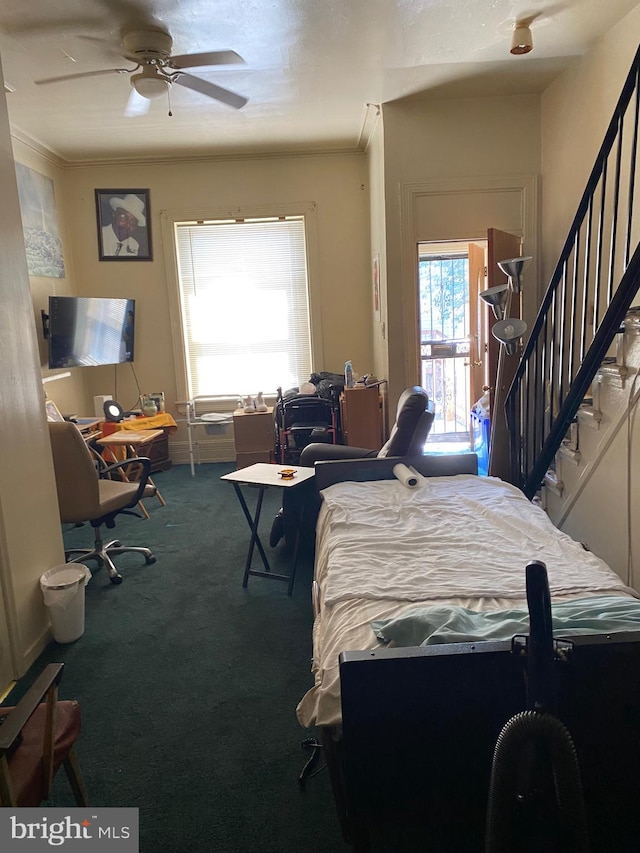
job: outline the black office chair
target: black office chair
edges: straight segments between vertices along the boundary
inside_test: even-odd
[[[435,409],[425,390],[418,385],[404,390],[397,401],[396,418],[387,441],[380,450],[323,443],[310,443],[301,451],[299,465],[312,468],[319,461],[381,457],[421,456],[435,416]],[[305,490],[303,483],[297,490],[284,490],[283,505],[273,521],[270,537],[270,546],[275,547],[284,536],[286,546],[290,548],[296,537],[298,521],[301,517],[303,538],[308,539],[314,530],[320,503],[319,497],[313,487],[313,481],[309,481],[309,487]],[[305,505],[302,513],[295,511],[292,501],[304,500]]]

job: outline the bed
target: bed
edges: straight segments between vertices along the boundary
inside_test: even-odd
[[[640,764],[640,614],[638,596],[605,563],[554,527],[544,512],[513,486],[494,478],[478,477],[475,454],[403,460],[421,475],[415,488],[407,488],[392,473],[397,460],[374,459],[318,463],[315,480],[323,498],[317,528],[314,582],[313,685],[297,706],[300,725],[320,729],[343,833],[357,850],[419,850],[429,840],[438,850],[482,850],[482,832],[492,751],[501,727],[511,715],[527,707],[525,661],[517,659],[511,637],[528,633],[524,566],[533,559],[546,564],[554,613],[555,636],[567,637],[568,659],[555,661],[558,709],[571,724],[585,775],[585,796],[602,804],[601,768],[615,767],[621,780],[605,806],[592,819],[596,850],[609,843],[611,823],[626,824],[629,811],[638,812],[636,785],[627,778]],[[465,803],[454,807],[464,773]],[[636,817],[632,832],[640,830]]]

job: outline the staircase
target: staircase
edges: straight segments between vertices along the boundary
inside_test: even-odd
[[[640,96],[640,48],[635,57],[546,293],[506,399],[505,409],[510,438],[511,481],[531,499],[539,488],[576,414],[640,287],[640,221],[633,217],[638,167]]]

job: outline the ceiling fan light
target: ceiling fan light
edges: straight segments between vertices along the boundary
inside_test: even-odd
[[[523,25],[516,25],[513,32],[512,41],[510,52],[515,55],[522,55],[530,52],[533,48],[533,43],[531,30],[529,26]]]
[[[164,77],[158,75],[154,72],[153,74],[146,74],[144,72],[134,75],[131,79],[131,83],[138,94],[145,98],[150,99],[158,98],[166,94],[171,85],[171,81]]]

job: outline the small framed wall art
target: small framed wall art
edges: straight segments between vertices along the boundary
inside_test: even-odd
[[[152,260],[152,249],[149,216],[149,189],[95,189],[99,255],[100,261],[131,261]]]

